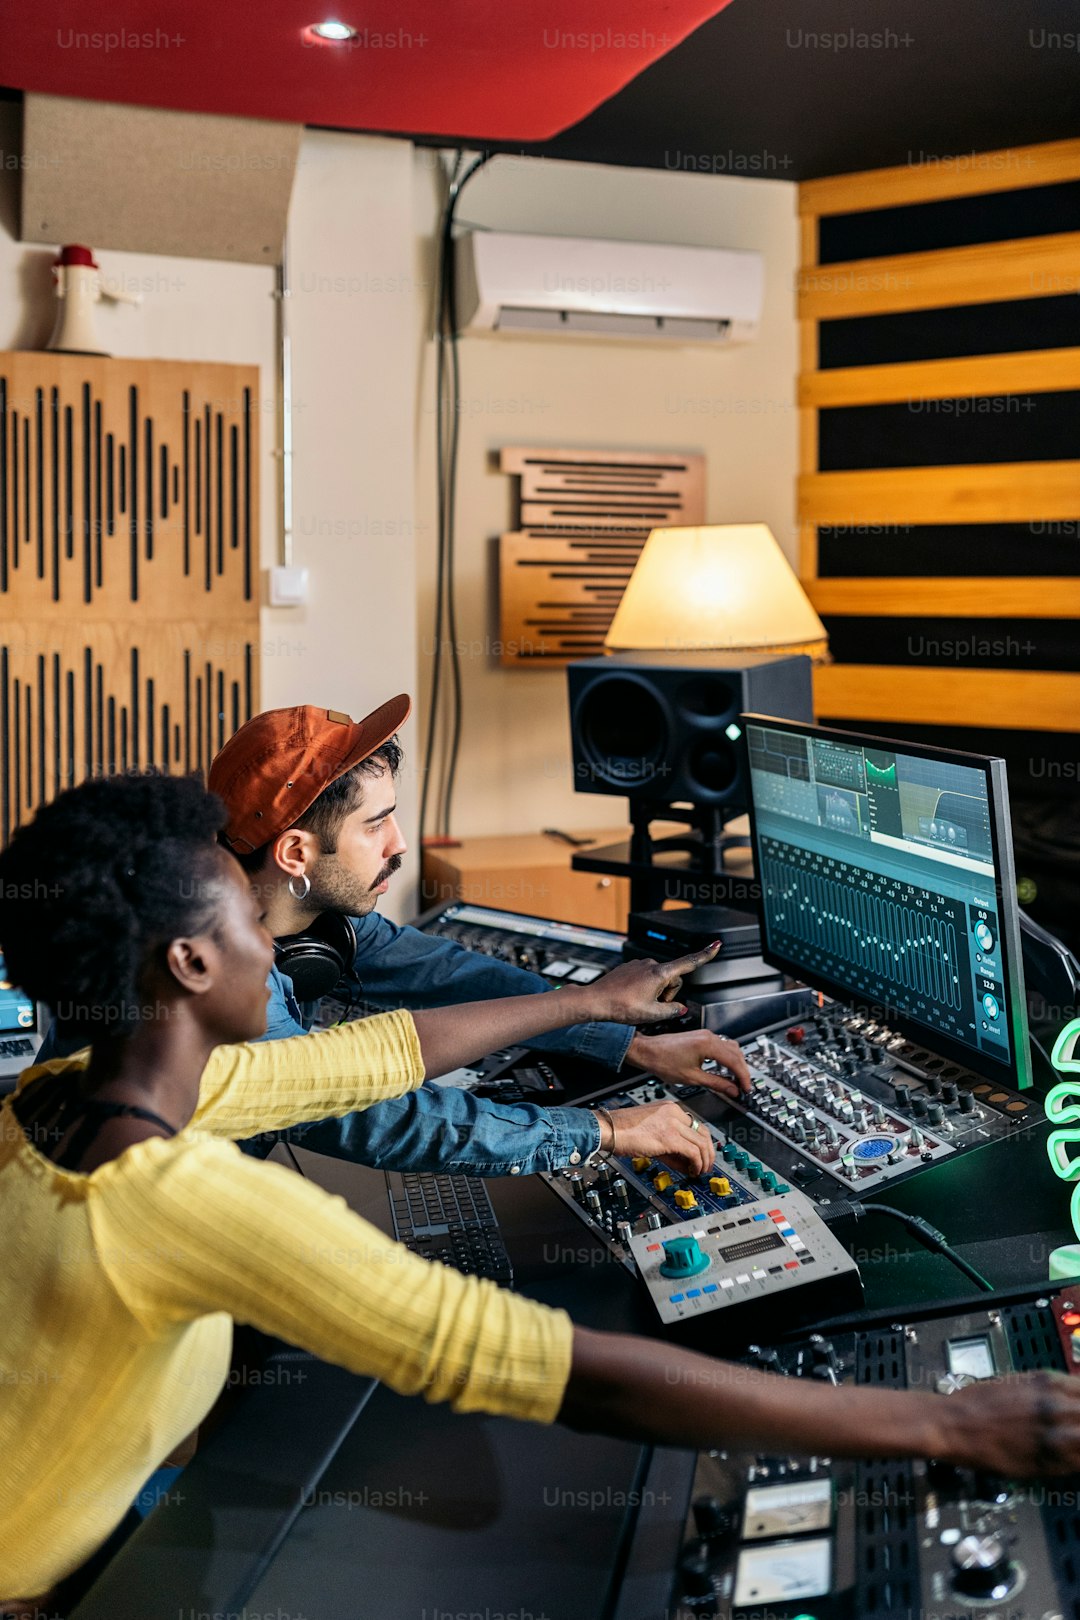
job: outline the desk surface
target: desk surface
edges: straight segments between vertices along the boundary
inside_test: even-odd
[[[274,1379],[253,1390],[185,1470],[171,1499],[152,1515],[74,1613],[72,1620],[144,1620],[157,1615],[303,1616],[305,1620],[434,1620],[463,1613],[555,1620],[649,1619],[663,1614],[691,1486],[693,1455],[432,1407],[290,1351]],[[487,1181],[522,1292],[565,1309],[582,1325],[651,1335],[655,1322],[633,1279],[539,1178]],[[856,1234],[869,1308],[920,1303],[971,1292],[964,1278],[945,1259],[900,1246],[895,1226],[867,1219]],[[1064,1229],[995,1239],[993,1207],[987,1206],[984,1237],[957,1248],[1000,1288],[1045,1276],[1048,1250],[1070,1236]],[[383,1174],[296,1149],[300,1170],[387,1232],[391,1227]],[[620,1590],[632,1544],[633,1605],[619,1609]],[[639,1508],[647,1510],[648,1534],[639,1535]]]

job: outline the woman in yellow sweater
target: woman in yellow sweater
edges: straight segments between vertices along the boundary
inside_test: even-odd
[[[590,986],[421,1013],[393,1012],[312,1037],[249,1045],[263,1030],[272,942],[239,864],[215,843],[222,807],[193,779],[126,777],[86,782],[43,809],[0,858],[0,934],[15,981],[50,1004],[66,1036],[85,1036],[93,1050],[29,1070],[0,1112],[0,1221],[5,1251],[0,1302],[0,1612],[63,1613],[79,1592],[79,1571],[116,1528],[142,1481],[207,1412],[227,1377],[232,1320],[248,1323],[402,1391],[455,1406],[687,1446],[742,1445],[853,1455],[930,1455],[1016,1474],[1080,1468],[1080,1393],[1069,1380],[1044,1377],[978,1386],[953,1397],[799,1385],[651,1342],[575,1329],[566,1315],[409,1254],[328,1195],[285,1170],[247,1158],[228,1139],[363,1107],[501,1046],[580,1020],[647,1022],[669,1014],[681,977],[696,961],[627,964]]]

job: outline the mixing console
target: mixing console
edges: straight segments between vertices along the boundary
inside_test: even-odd
[[[699,1455],[672,1602],[666,1612],[675,1620],[744,1620],[814,1615],[819,1620],[894,1620],[917,1613],[927,1620],[982,1616],[989,1620],[1058,1620],[1080,1613],[1080,1525],[1075,1478],[1025,1486],[999,1476],[925,1461],[838,1462],[825,1457],[780,1457],[711,1451]],[[979,1378],[1066,1364],[1055,1317],[1080,1321],[1075,1293],[1049,1298],[1034,1288],[958,1310],[955,1304],[933,1312],[848,1327],[753,1348],[749,1363],[781,1376],[949,1393]]]
[[[986,1189],[1026,1186],[1025,1198],[1008,1197],[995,1203],[994,1226],[1000,1232],[1028,1232],[1032,1194],[1047,1183],[1044,1141],[1047,1125],[1036,1100],[945,1061],[877,1022],[838,1003],[826,1003],[799,1024],[778,1023],[740,1042],[752,1074],[752,1091],[733,1101],[705,1087],[672,1087],[653,1077],[581,1100],[601,1103],[616,1119],[619,1108],[672,1099],[704,1122],[715,1146],[715,1162],[703,1177],[690,1177],[664,1160],[619,1157],[599,1168],[544,1174],[547,1183],[631,1269],[630,1239],[638,1234],[731,1209],[764,1197],[800,1191],[819,1207],[877,1198],[922,1175],[917,1212],[936,1220],[954,1242],[984,1235]]]
[[[1039,1120],[1039,1109],[1018,1092],[999,1086],[925,1051],[866,1016],[831,1003],[803,1025],[777,1025],[741,1043],[755,1083],[742,1108],[770,1136],[798,1152],[801,1163],[790,1170],[801,1183],[825,1174],[842,1182],[848,1195],[867,1193],[971,1147],[1004,1137]],[[728,1157],[737,1163],[739,1149],[732,1147]]]

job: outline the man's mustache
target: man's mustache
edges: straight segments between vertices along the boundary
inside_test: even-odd
[[[384,869],[371,886],[372,890],[376,889],[381,883],[388,880],[400,869],[403,859],[402,855],[395,855],[389,859]]]

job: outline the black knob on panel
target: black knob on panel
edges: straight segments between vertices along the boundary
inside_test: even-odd
[[[911,1096],[910,1107],[912,1114],[918,1117],[925,1117],[928,1109],[928,1099],[925,1093],[916,1093]]]
[[[928,1073],[925,1078],[925,1084],[927,1089],[930,1094],[936,1096],[940,1094],[942,1086],[942,1082],[936,1074]]]
[[[959,1109],[961,1113],[969,1114],[975,1111],[975,1099],[973,1095],[970,1091],[964,1091],[959,1094]]]
[[[715,1589],[711,1573],[708,1552],[700,1543],[692,1543],[680,1560],[679,1569],[680,1581],[684,1595],[689,1600],[699,1600],[694,1606],[694,1613],[706,1612],[699,1607],[701,1599],[715,1599]]]
[[[942,1101],[948,1105],[956,1105],[958,1098],[958,1088],[955,1081],[946,1081],[942,1083],[941,1092]]]
[[[733,1526],[733,1516],[730,1510],[713,1495],[702,1495],[694,1500],[692,1509],[696,1528],[703,1539],[720,1537],[729,1534]]]
[[[929,1123],[933,1125],[940,1125],[944,1117],[944,1109],[943,1104],[939,1101],[929,1102],[927,1109],[927,1118]]]
[[[894,1084],[893,1089],[895,1099],[898,1106],[905,1109],[910,1108],[911,1094],[910,1084],[901,1081]]]

